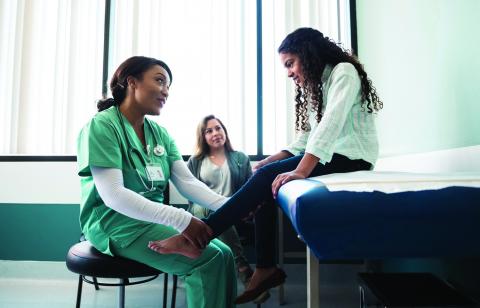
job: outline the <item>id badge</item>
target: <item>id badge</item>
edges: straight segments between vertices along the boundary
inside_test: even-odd
[[[151,181],[164,181],[165,179],[163,171],[161,167],[162,166],[154,165],[147,165],[146,168],[146,172],[148,176]]]

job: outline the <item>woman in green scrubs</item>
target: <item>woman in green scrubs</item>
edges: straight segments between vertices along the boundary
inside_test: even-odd
[[[164,128],[144,116],[149,115],[159,115],[168,97],[172,74],[168,66],[160,60],[144,57],[131,57],[120,65],[111,80],[110,87],[113,97],[98,102],[98,112],[82,129],[78,138],[78,163],[82,195],[80,217],[81,228],[88,240],[100,251],[106,254],[126,257],[184,278],[188,307],[232,307],[236,292],[236,282],[234,262],[231,250],[219,240],[213,240],[204,250],[192,249],[181,255],[177,254],[161,255],[148,248],[149,241],[167,238],[187,230],[210,235],[212,230],[185,210],[163,204],[164,192],[170,179],[183,196],[211,210],[217,210],[227,199],[209,190],[206,185],[196,179],[187,168],[172,138]]]

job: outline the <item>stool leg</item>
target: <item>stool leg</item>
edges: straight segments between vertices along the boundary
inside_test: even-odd
[[[164,279],[163,296],[163,308],[167,308],[167,304],[168,288],[168,273],[164,273]]]
[[[78,284],[77,291],[76,308],[80,308],[81,298],[82,292],[82,288],[83,282],[82,275],[79,275],[79,279]]]
[[[173,280],[172,295],[171,304],[171,308],[173,308],[175,307],[176,299],[176,295],[177,283],[178,277],[177,275],[173,275]]]
[[[98,282],[96,277],[92,277],[94,283],[95,289],[95,290],[99,290]]]
[[[365,308],[365,298],[364,291],[362,286],[359,286],[360,302],[360,308]]]
[[[120,284],[119,289],[119,303],[118,307],[120,308],[124,308],[125,306],[125,279],[120,279],[121,286]]]
[[[284,258],[285,254],[284,247],[284,227],[283,214],[282,210],[279,206],[278,209],[278,215],[277,213],[278,221],[278,238],[277,236],[278,244],[278,264],[280,268],[283,268],[284,264]],[[284,284],[281,284],[278,288],[278,299],[279,305],[284,305],[285,303],[285,291]]]

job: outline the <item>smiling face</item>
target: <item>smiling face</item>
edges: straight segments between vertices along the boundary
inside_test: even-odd
[[[295,83],[301,86],[303,86],[305,81],[301,63],[300,59],[297,55],[290,53],[280,53],[279,55],[282,63],[287,71],[287,75],[290,79],[291,77]]]
[[[210,148],[211,149],[216,149],[224,147],[226,140],[226,134],[220,122],[216,119],[212,119],[208,121],[204,131],[204,137],[206,142]]]
[[[165,104],[169,94],[169,90],[170,80],[167,71],[159,65],[154,65],[144,73],[141,80],[129,76],[129,86],[134,92],[134,98],[142,112],[143,113],[149,115],[159,115],[161,110]]]

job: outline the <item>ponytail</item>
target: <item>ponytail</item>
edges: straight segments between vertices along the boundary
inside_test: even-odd
[[[106,99],[101,99],[97,101],[97,106],[98,112],[100,112],[109,108],[112,106],[116,105],[116,103],[114,99],[112,98],[104,98]]]

